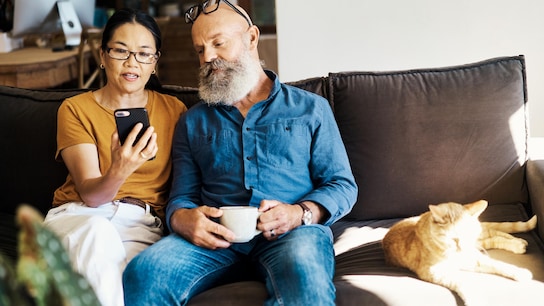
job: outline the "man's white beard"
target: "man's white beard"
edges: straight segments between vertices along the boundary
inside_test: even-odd
[[[217,59],[209,63],[205,63],[200,69],[199,78],[199,92],[200,98],[209,105],[216,105],[221,104],[231,106],[243,98],[257,85],[262,67],[260,63],[251,58],[249,52],[245,51],[237,61],[229,62],[222,59]]]

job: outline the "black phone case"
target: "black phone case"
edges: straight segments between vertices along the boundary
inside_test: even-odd
[[[141,137],[145,131],[150,125],[146,108],[128,108],[126,109],[119,109],[114,111],[114,115],[121,144],[125,144],[124,143],[129,134],[137,123],[141,122],[143,125],[143,127],[138,134],[134,144],[136,144]]]

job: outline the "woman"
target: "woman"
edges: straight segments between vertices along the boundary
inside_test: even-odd
[[[174,127],[181,113],[186,111],[186,106],[174,97],[161,94],[153,90],[159,83],[155,75],[157,63],[160,56],[161,39],[160,30],[154,19],[143,13],[132,10],[118,10],[108,21],[103,32],[100,67],[106,71],[107,83],[103,88],[66,99],[59,109],[56,158],[66,164],[69,174],[65,183],[55,191],[52,209],[47,214],[45,224],[60,236],[70,255],[74,269],[84,275],[90,282],[103,305],[123,305],[122,272],[128,262],[138,253],[162,237],[162,222],[171,170],[171,149]],[[115,109],[136,108],[147,108],[150,124],[139,140],[134,141],[143,126],[139,123],[134,127],[122,145],[117,132],[114,116]]]

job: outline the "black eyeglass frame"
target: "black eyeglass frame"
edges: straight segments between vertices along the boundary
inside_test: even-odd
[[[204,7],[208,5],[209,0],[190,7],[185,13],[185,21],[187,24],[191,24],[195,22],[195,21],[201,13],[208,14],[215,12],[219,7],[221,1],[225,3],[234,10],[234,11],[245,19],[250,27],[253,25],[250,19],[232,4],[228,0],[217,0],[217,5],[213,10],[209,11],[204,11]],[[194,15],[194,17],[191,16]]]
[[[131,51],[126,49],[125,49],[113,47],[109,47],[105,49],[107,55],[111,58],[117,60],[128,60],[132,54],[133,55],[134,55],[135,60],[139,63],[144,64],[153,64],[157,63],[157,62],[160,57],[160,51],[154,54],[152,54],[153,56],[154,62],[149,63],[138,60],[137,55],[138,54],[142,52]],[[113,49],[117,49],[124,50],[128,52],[128,56],[125,58],[116,58],[111,56],[109,52]]]

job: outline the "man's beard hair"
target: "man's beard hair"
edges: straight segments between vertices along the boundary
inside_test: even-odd
[[[231,62],[218,58],[209,63],[206,63],[200,67],[199,80],[199,94],[200,98],[209,105],[218,105],[220,104],[232,106],[235,102],[239,101],[247,95],[257,84],[262,67],[260,63],[254,60],[250,57],[249,52],[244,52],[242,56],[236,61]]]

